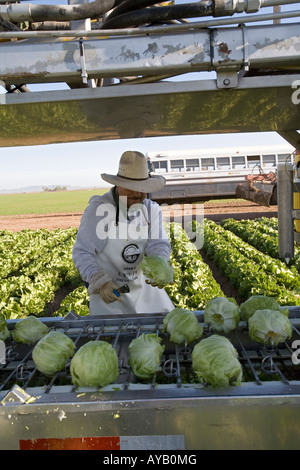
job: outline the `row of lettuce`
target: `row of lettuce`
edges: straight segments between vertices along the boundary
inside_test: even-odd
[[[64,316],[73,309],[78,315],[87,315],[89,311],[88,304],[88,294],[72,261],[72,249],[77,232],[76,228],[51,230],[23,230],[15,233],[4,230],[0,231],[0,312],[8,319],[23,318],[31,314],[38,316],[48,316],[48,306],[62,287],[67,288],[70,292],[62,301],[54,316]],[[214,262],[235,288],[243,301],[253,295],[263,295],[273,297],[282,306],[300,304],[300,255],[299,248],[295,247],[295,256],[287,266],[284,260],[279,260],[277,218],[236,221],[232,219],[224,219],[221,224],[205,219],[203,224],[193,221],[192,231],[196,233],[204,230],[203,249],[207,256]],[[167,227],[172,247],[171,259],[174,269],[174,283],[165,288],[175,306],[192,310],[203,310],[212,297],[227,297],[196,247],[180,224],[172,223]]]
[[[276,218],[269,219],[261,217],[261,219],[236,221],[232,219],[224,219],[219,225],[213,221],[205,219],[202,225],[194,220],[192,233],[204,231],[203,242],[203,250],[236,289],[240,298],[244,301],[254,295],[262,295],[272,297],[282,306],[300,305],[300,249],[295,245],[295,257],[291,259],[289,265],[279,258],[278,247],[278,227]],[[172,246],[172,261],[175,273],[175,282],[173,286],[168,286],[166,290],[176,306],[194,310],[203,310],[210,298],[226,296],[214,278],[211,270],[179,224],[171,224],[170,233],[170,238]]]
[[[19,232],[0,231],[0,312],[8,319],[22,318],[32,314],[44,317],[47,313],[47,307],[54,299],[58,291],[62,288],[68,288],[72,292],[75,299],[73,303],[75,308],[77,301],[80,311],[84,313],[82,306],[88,302],[86,290],[82,284],[81,278],[72,261],[72,250],[77,232],[76,228],[50,230],[45,229],[33,230],[23,230]],[[63,300],[59,310],[55,315],[60,316],[66,315],[71,307],[72,296]],[[88,313],[88,308],[85,313]]]

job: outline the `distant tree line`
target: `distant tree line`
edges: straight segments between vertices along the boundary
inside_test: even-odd
[[[43,187],[43,192],[49,192],[62,191],[66,191],[67,189],[67,187],[58,185],[58,186],[53,187],[51,188],[47,187]]]

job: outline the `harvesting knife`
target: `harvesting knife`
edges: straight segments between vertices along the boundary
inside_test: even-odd
[[[126,284],[122,286],[117,289],[114,289],[113,291],[116,296],[119,297],[121,293],[129,293],[130,291],[129,286]]]

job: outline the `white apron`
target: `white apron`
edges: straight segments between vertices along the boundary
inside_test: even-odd
[[[144,253],[148,238],[148,224],[144,216],[139,218],[141,225],[140,230],[136,230],[138,226],[132,223],[120,221],[117,227],[113,222],[107,232],[107,237],[105,249],[97,255],[97,262],[100,269],[108,273],[112,276],[114,282],[120,287],[127,283],[131,292],[122,294],[121,300],[107,304],[98,293],[90,295],[90,306],[89,304],[90,315],[123,314],[167,313],[172,310],[174,306],[164,289],[153,287],[145,282],[145,278],[139,265],[143,259]]]

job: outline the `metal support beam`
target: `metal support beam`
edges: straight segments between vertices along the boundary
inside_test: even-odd
[[[294,231],[293,208],[293,170],[291,164],[283,163],[278,165],[277,191],[278,207],[278,235],[279,257],[284,258],[287,262],[294,257]]]
[[[298,131],[296,130],[289,130],[285,131],[278,131],[278,134],[298,150],[300,150],[300,135]],[[300,121],[299,123],[299,130],[300,128]],[[300,105],[300,104],[298,105],[299,107]]]
[[[134,85],[126,85],[43,92],[0,94],[0,147],[22,145],[34,145],[54,143],[125,138],[244,132],[280,132],[298,128],[300,120],[300,105],[293,104],[291,97],[291,83],[295,80],[300,80],[300,74],[254,77],[240,77],[238,88],[228,89],[219,89],[215,79],[210,80],[168,82]]]
[[[220,75],[219,86],[223,86],[226,74],[230,75],[230,86],[238,86],[237,77],[232,81],[238,70],[261,68],[294,69],[300,66],[299,50],[300,46],[299,24],[256,26],[237,28],[218,28],[210,30],[188,31],[177,34],[153,35],[138,37],[109,37],[105,39],[59,40],[27,40],[0,43],[0,53],[2,58],[0,66],[0,79],[6,84],[64,82],[80,80],[82,71],[82,46],[84,49],[85,73],[91,78],[138,76],[150,76],[216,70]]]

